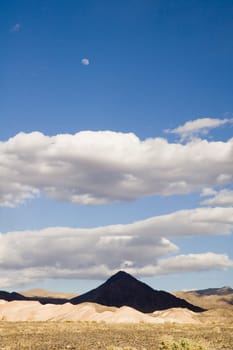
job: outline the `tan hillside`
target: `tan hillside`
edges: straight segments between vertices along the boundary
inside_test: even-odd
[[[15,322],[24,321],[94,321],[99,322],[103,321],[109,323],[137,323],[141,322],[148,323],[162,323],[166,322],[189,323],[199,323],[194,313],[189,310],[183,309],[170,309],[169,312],[165,311],[162,311],[151,314],[145,314],[132,308],[125,306],[119,308],[103,306],[93,303],[85,303],[74,305],[68,303],[61,305],[48,304],[43,305],[36,301],[13,301],[9,302],[5,301],[0,301],[0,320]]]
[[[44,289],[38,288],[34,288],[36,289],[32,289],[24,291],[20,291],[20,294],[26,297],[39,297],[58,298],[64,298],[69,299],[73,298],[77,296],[77,293],[66,293],[53,291],[49,291]]]
[[[227,287],[223,287],[223,288],[210,289],[201,291],[190,291],[186,292],[180,291],[173,293],[178,297],[182,298],[193,304],[201,307],[208,310],[216,309],[220,308],[221,309],[228,309],[233,311],[233,291],[231,288]]]

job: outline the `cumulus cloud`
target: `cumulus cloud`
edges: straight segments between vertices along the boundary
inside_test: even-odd
[[[157,258],[172,252],[177,251],[177,247],[167,239],[160,237],[150,237],[128,236],[121,234],[114,234],[107,236],[108,228],[103,227],[103,231],[91,229],[74,229],[66,227],[57,227],[38,231],[9,232],[0,236],[1,246],[0,264],[1,268],[8,269],[14,268],[19,269],[37,266],[41,267],[46,266],[52,266],[58,269],[62,268],[77,269],[81,270],[91,266],[106,264],[110,268],[118,268],[128,260],[139,266],[152,261],[156,262]]]
[[[17,23],[11,28],[11,32],[19,32],[21,28],[21,25],[18,23]]]
[[[192,138],[202,134],[206,134],[208,133],[210,129],[216,128],[225,124],[233,122],[233,119],[229,119],[225,118],[226,119],[210,118],[200,118],[198,119],[189,121],[185,123],[185,124],[174,129],[169,129],[164,131],[172,134],[176,134],[180,136],[181,140],[192,139]]]
[[[0,281],[2,286],[6,287],[13,285],[32,282],[50,278],[106,278],[120,269],[125,269],[130,273],[140,276],[152,276],[158,274],[163,274],[188,271],[196,271],[231,267],[233,262],[224,255],[213,253],[170,256],[177,253],[179,249],[170,239],[176,237],[204,235],[229,234],[233,232],[233,208],[199,208],[191,210],[179,211],[169,214],[155,217],[125,225],[113,225],[89,228],[52,227],[37,231],[21,231],[9,232],[0,234]]]
[[[206,252],[208,253],[196,254],[179,255],[165,259],[161,259],[158,264],[159,265],[151,269],[151,273],[154,270],[154,274],[169,274],[187,272],[196,272],[212,270],[224,269],[233,268],[233,261],[225,254],[218,254],[210,252]]]
[[[206,197],[215,195],[217,192],[217,191],[212,188],[203,188],[203,189],[200,195],[202,197]]]
[[[233,232],[233,208],[227,208],[218,207],[214,208],[200,208],[188,210],[182,210],[169,214],[154,217],[126,225],[118,225],[110,226],[111,229],[119,233],[122,229],[125,234],[138,233],[138,234],[142,233],[150,236],[159,235],[157,236],[175,237],[206,235],[229,234]]]
[[[232,183],[233,177],[233,139],[223,142],[209,142],[205,140],[195,140],[186,144],[170,143],[164,138],[151,138],[141,141],[135,134],[106,131],[93,132],[89,131],[84,131],[73,135],[69,134],[61,134],[54,136],[47,136],[39,132],[27,133],[20,133],[4,142],[0,142],[0,206],[15,206],[27,199],[40,193],[54,199],[84,204],[102,204],[117,201],[129,201],[143,196],[185,194],[200,190],[205,187],[211,187]]]
[[[208,194],[208,196],[211,196],[211,198],[206,199],[201,202],[202,205],[216,206],[220,206],[233,207],[233,190],[224,189],[217,192],[218,191],[213,191],[213,192]]]
[[[20,269],[2,269],[0,266],[0,281],[2,288],[6,288],[25,285],[31,283],[47,279],[93,279],[104,279],[115,273],[120,269],[116,268],[110,268],[107,264],[95,265],[94,264],[90,266],[76,267],[59,268],[55,266],[39,266],[27,267]],[[125,270],[129,273],[139,277],[148,277],[158,275],[164,275],[189,272],[195,272],[215,270],[225,270],[233,267],[233,261],[225,254],[218,254],[211,252],[206,252],[208,253],[196,254],[178,255],[174,257],[158,260],[156,265],[151,264],[143,266],[124,266]]]
[[[90,63],[89,59],[87,58],[83,58],[81,61],[82,64],[85,65],[89,65]]]

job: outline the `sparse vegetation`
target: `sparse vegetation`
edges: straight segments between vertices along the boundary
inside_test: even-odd
[[[159,350],[207,350],[207,347],[204,345],[198,344],[187,339],[182,339],[178,341],[172,341],[166,340],[161,342],[159,346]]]
[[[131,324],[107,324],[103,322],[97,323],[87,322],[7,322],[2,321],[0,324],[0,349],[3,350],[100,350],[224,350],[232,350],[233,338],[233,321],[227,324],[221,323],[217,325],[208,324],[194,325],[164,324],[160,324],[156,325],[141,323],[135,325]]]
[[[132,347],[128,346],[123,348],[122,347],[110,346],[105,350],[138,350],[134,347]]]

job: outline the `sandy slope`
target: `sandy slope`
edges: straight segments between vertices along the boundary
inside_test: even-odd
[[[176,322],[181,323],[196,323],[195,317],[195,313],[185,309],[173,309],[156,312],[150,315],[142,313],[132,308],[125,306],[118,308],[108,307],[92,303],[86,303],[75,305],[68,303],[61,305],[55,305],[49,304],[43,305],[36,301],[17,301],[7,302],[0,299],[0,320],[13,321],[98,321],[96,322],[104,321],[110,323],[121,323],[125,322],[130,323],[136,323],[140,322],[151,323]]]
[[[172,322],[185,324],[194,323],[196,323],[197,324],[201,322],[197,319],[197,315],[193,312],[187,309],[179,308],[172,308],[174,309],[169,309],[161,311],[156,311],[152,314],[156,317],[159,317],[166,321],[167,322]]]

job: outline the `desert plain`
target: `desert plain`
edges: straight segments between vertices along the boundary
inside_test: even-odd
[[[233,316],[232,293],[225,293],[222,288],[221,291],[208,295],[208,293],[201,294],[194,292],[177,292],[176,295],[208,310],[199,314],[186,309],[172,309],[159,311],[149,314],[145,314],[126,306],[120,308],[103,306],[92,303],[85,303],[77,305],[66,304],[62,305],[43,305],[34,301],[13,301],[9,302],[1,301],[0,306],[0,350],[63,350],[67,349],[80,350],[94,349],[119,350],[207,350],[233,350]]]

